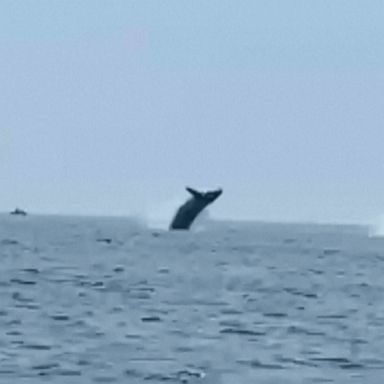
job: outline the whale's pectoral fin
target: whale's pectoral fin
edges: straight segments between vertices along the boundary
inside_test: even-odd
[[[200,199],[204,197],[204,195],[202,193],[195,190],[189,187],[186,187],[186,189],[194,198],[198,199],[198,198]]]

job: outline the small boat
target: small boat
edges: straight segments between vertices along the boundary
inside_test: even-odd
[[[11,211],[10,214],[13,215],[26,216],[27,214],[27,212],[19,208],[15,208],[15,210]]]

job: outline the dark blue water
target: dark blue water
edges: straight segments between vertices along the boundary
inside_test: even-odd
[[[384,240],[369,238],[364,228],[352,227],[224,223],[207,225],[204,231],[179,233],[148,229],[129,219],[116,219],[0,216],[0,382],[5,383],[341,383],[382,383],[384,375]]]

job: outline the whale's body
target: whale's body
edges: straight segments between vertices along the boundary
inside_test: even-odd
[[[204,192],[200,192],[186,186],[186,190],[193,196],[183,204],[177,211],[170,225],[169,230],[188,230],[196,218],[207,206],[215,201],[222,193],[222,189],[218,189],[213,191]]]

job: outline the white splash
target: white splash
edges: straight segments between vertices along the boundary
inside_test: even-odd
[[[156,202],[148,204],[146,209],[145,216],[146,222],[148,227],[154,229],[160,229],[164,230],[168,229],[170,223],[180,205],[186,201],[186,197],[185,194],[180,194],[171,197],[165,201]]]
[[[384,237],[384,215],[380,215],[376,220],[376,222],[370,226],[369,231],[369,236],[372,237]]]

